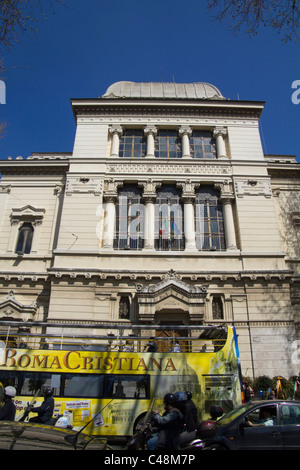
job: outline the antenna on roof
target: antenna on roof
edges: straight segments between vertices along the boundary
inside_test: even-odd
[[[176,99],[177,97],[177,93],[175,79],[174,74],[173,76],[173,80],[175,92]]]

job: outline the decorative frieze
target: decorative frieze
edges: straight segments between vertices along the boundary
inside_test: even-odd
[[[138,175],[151,173],[159,175],[163,174],[164,175],[182,174],[207,175],[211,176],[216,175],[231,175],[231,168],[228,166],[206,164],[201,161],[201,165],[190,164],[161,164],[157,163],[151,164],[142,164],[144,163],[134,164],[129,163],[125,164],[118,163],[111,165],[107,165],[107,172],[117,174],[138,174]]]

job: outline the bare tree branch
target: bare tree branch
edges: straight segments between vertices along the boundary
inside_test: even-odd
[[[53,15],[55,12],[55,7],[54,3],[58,4],[62,4],[62,0],[49,0],[45,1],[37,0],[0,0],[0,45],[6,49],[11,48],[18,41],[21,34],[27,31],[33,33],[38,31],[37,26],[38,22],[45,20],[47,11],[50,11]]]
[[[245,26],[246,32],[251,36],[256,35],[261,26],[270,27],[274,29],[285,43],[291,41],[300,42],[300,0],[212,0],[208,0],[208,10],[212,13],[215,20],[222,22],[230,22],[230,27],[234,32],[238,32]]]

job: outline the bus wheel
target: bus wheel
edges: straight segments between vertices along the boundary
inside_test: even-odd
[[[144,413],[137,417],[137,418],[134,423],[133,429],[133,433],[134,435],[136,431],[138,426],[142,424],[143,422],[144,424],[145,417],[147,413],[146,412]]]

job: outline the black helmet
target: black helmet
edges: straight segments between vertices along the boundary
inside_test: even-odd
[[[164,397],[164,403],[167,404],[174,404],[176,403],[176,399],[175,395],[171,393],[167,393]]]
[[[186,391],[185,393],[187,397],[187,400],[191,400],[193,395],[192,394],[190,391]]]
[[[174,395],[177,403],[180,402],[182,403],[187,401],[187,396],[185,392],[179,391],[180,392],[175,392]]]
[[[49,387],[44,387],[43,390],[43,396],[46,398],[51,397],[53,394],[53,389]]]

